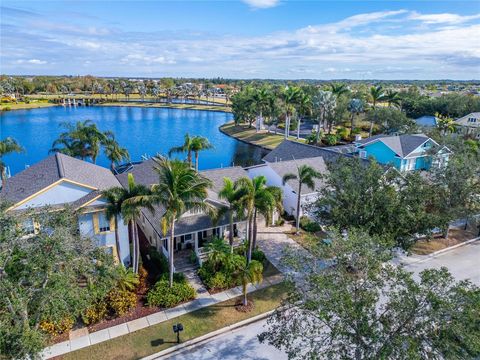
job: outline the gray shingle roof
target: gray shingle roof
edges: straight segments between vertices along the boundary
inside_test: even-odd
[[[248,173],[242,168],[237,166],[218,169],[200,171],[201,174],[212,181],[212,188],[208,190],[208,196],[207,201],[222,202],[218,197],[218,193],[223,187],[223,178],[228,177],[234,181],[241,177],[248,177]],[[149,186],[158,182],[158,175],[153,168],[154,164],[154,160],[150,159],[141,163],[133,164],[130,171],[117,175],[118,179],[123,186],[127,186],[128,182],[128,173],[132,173],[136,182],[144,185]],[[180,218],[176,223],[175,230],[177,235],[189,233],[214,227],[210,217],[204,214],[199,214]],[[148,210],[143,210],[143,214],[158,233],[162,235],[161,226],[161,219],[166,210],[162,207],[157,205],[153,214]],[[224,225],[228,224],[228,219],[225,217],[217,222],[216,226]]]
[[[1,198],[13,203],[16,203],[40,191],[46,187],[62,179],[64,179],[83,184],[98,190],[104,190],[114,186],[119,186],[119,183],[110,170],[94,164],[65,155],[60,153],[56,153],[33,165],[23,171],[8,179],[5,186],[0,193]]]
[[[275,162],[316,157],[322,157],[327,162],[335,162],[342,157],[354,157],[351,155],[336,151],[326,147],[319,147],[288,140],[285,140],[262,159],[265,161],[271,163]]]
[[[327,174],[328,172],[327,166],[323,158],[324,157],[317,157],[313,158],[308,158],[296,160],[285,161],[273,163],[269,163],[268,166],[274,171],[282,178],[285,175],[289,173],[298,174],[298,167],[302,165],[306,165],[310,166],[322,174]],[[315,179],[315,187],[313,190],[304,185],[303,184],[301,193],[302,195],[307,194],[321,190],[325,185],[324,181],[320,179]],[[291,188],[296,192],[297,192],[299,184],[298,180],[289,180],[288,183]]]
[[[399,156],[403,158],[409,154],[429,139],[427,135],[421,134],[407,134],[403,135],[389,136],[381,135],[370,138],[358,141],[357,143],[361,145],[362,147],[368,144],[379,141],[383,143],[387,146]]]

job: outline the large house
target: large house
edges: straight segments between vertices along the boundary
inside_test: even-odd
[[[203,245],[214,237],[228,237],[229,225],[229,219],[225,216],[214,222],[209,214],[199,211],[189,211],[181,216],[175,225],[174,252],[180,252],[188,256],[193,250],[201,259]],[[168,246],[169,233],[164,234],[161,225],[161,219],[165,212],[165,209],[157,205],[154,212],[146,209],[142,209],[141,218],[138,224],[150,244],[167,257],[170,250]],[[219,169],[200,171],[201,175],[211,180],[213,185],[208,191],[208,196],[205,201],[217,208],[228,205],[225,201],[219,198],[218,194],[225,184],[223,180],[226,176],[234,181],[242,177],[248,177],[248,173],[242,167],[228,167]],[[154,169],[155,162],[151,159],[133,165],[125,172],[116,176],[122,185],[127,186],[129,173],[133,174],[135,182],[149,187],[158,182],[158,174]],[[234,237],[244,237],[246,226],[246,221],[235,221],[234,226]]]
[[[101,191],[121,185],[110,170],[60,153],[52,155],[8,179],[0,194],[1,199],[12,205],[6,210],[16,212],[47,207],[52,210],[68,207],[79,211],[78,222],[80,234],[96,240],[98,246],[103,247],[118,260],[126,265],[130,264],[130,255],[128,233],[128,228],[120,218],[118,222],[118,229],[120,244],[120,249],[116,249],[115,232],[115,223],[107,219],[105,211],[106,204],[102,197]],[[33,232],[38,231],[42,225],[35,223],[32,218],[24,223],[25,230]],[[120,259],[116,258],[119,252]]]
[[[475,112],[464,116],[454,121],[458,129],[465,135],[475,137],[476,139],[480,139],[480,112]]]
[[[445,166],[451,153],[447,147],[441,146],[432,139],[423,134],[417,134],[411,135],[408,134],[404,135],[396,135],[392,136],[380,135],[373,136],[366,139],[355,141],[356,151],[359,157],[363,159],[374,158],[378,163],[393,166],[400,171],[427,170],[434,166]]]
[[[251,178],[262,175],[266,177],[268,186],[277,186],[282,189],[283,197],[283,206],[286,213],[296,217],[298,194],[298,189],[299,185],[298,180],[291,180],[283,185],[283,177],[288,173],[298,174],[298,167],[302,165],[307,165],[313,168],[323,175],[329,172],[323,156],[310,158],[304,158],[297,160],[280,161],[271,163],[267,163],[247,168],[248,173]],[[324,182],[320,179],[315,179],[315,188],[311,189],[304,184],[301,189],[300,212],[300,216],[308,215],[308,205],[315,201],[318,197],[318,193],[324,186]]]

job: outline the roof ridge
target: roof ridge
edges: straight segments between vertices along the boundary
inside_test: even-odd
[[[55,154],[56,158],[58,173],[60,178],[64,178],[65,176],[65,170],[63,165],[63,161],[62,160],[59,152],[58,152]]]

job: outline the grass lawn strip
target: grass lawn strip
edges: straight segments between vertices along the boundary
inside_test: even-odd
[[[61,356],[62,359],[103,359],[107,357],[113,359],[136,359],[147,356],[176,345],[176,337],[172,330],[173,324],[182,323],[184,327],[181,337],[182,341],[186,341],[247,319],[272,310],[278,307],[286,294],[285,284],[280,283],[260,290],[255,291],[249,294],[249,298],[254,300],[255,307],[251,312],[247,313],[238,312],[234,307],[237,298],[232,299],[182,315],[178,317],[138,331]]]
[[[138,103],[126,102],[109,102],[101,104],[97,104],[94,106],[111,106],[134,107],[159,108],[185,109],[194,110],[206,110],[211,111],[230,112],[230,108],[222,106],[213,106],[197,104],[188,104],[162,103],[148,102],[142,103],[136,102]]]
[[[22,102],[16,103],[7,103],[1,104],[0,109],[0,110],[5,111],[9,111],[4,109],[16,110],[27,109],[42,108],[47,107],[58,106],[58,104],[51,103],[43,101],[37,101],[39,102],[34,102],[26,103]]]

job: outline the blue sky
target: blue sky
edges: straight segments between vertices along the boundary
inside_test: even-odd
[[[364,79],[480,79],[480,1],[303,1],[259,0],[229,1],[81,1],[15,1],[1,0],[0,72],[9,74],[80,75],[90,74],[99,76],[196,77],[263,78]]]

